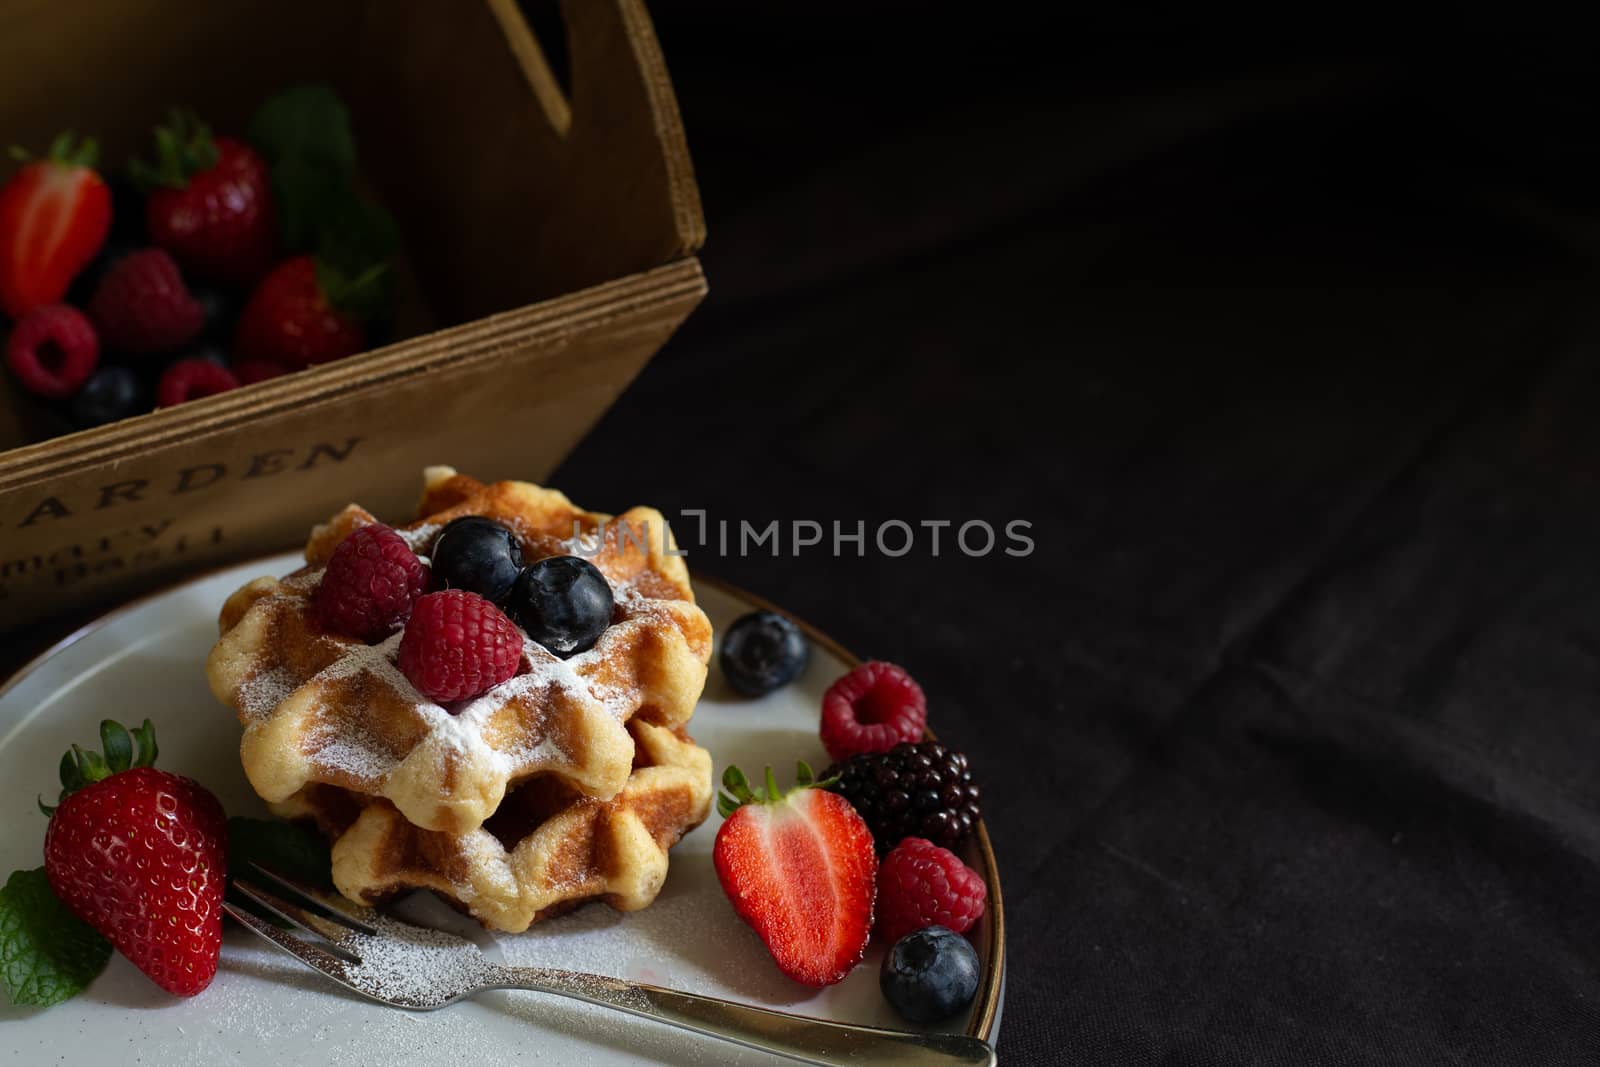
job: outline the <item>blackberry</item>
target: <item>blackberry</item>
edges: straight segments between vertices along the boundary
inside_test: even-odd
[[[914,743],[903,742],[883,753],[861,753],[828,768],[822,778],[839,778],[830,788],[848,799],[869,826],[879,853],[886,853],[906,837],[920,836],[946,848],[955,846],[980,820],[980,788],[975,784],[966,756],[934,740]]]

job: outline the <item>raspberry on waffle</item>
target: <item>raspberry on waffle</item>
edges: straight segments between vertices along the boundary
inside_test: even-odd
[[[711,625],[694,601],[684,560],[669,552],[664,518],[653,509],[634,508],[616,519],[578,509],[561,493],[521,482],[482,483],[442,466],[427,470],[419,521],[396,531],[421,555],[427,555],[433,536],[451,519],[470,514],[489,516],[517,533],[527,562],[574,551],[574,531],[591,541],[605,522],[605,541],[582,548],[614,589],[614,620],[590,650],[562,660],[531,640],[525,641],[518,673],[482,695],[447,709],[422,695],[395,664],[403,630],[374,645],[326,631],[313,616],[312,597],[334,548],[354,529],[377,521],[354,505],[312,531],[306,552],[307,566],[283,579],[259,578],[234,593],[221,610],[221,637],[208,659],[207,673],[214,695],[234,709],[244,727],[240,756],[253,787],[270,804],[282,803],[309,786],[326,784],[367,800],[383,798],[417,828],[454,834],[474,832],[496,811],[509,788],[538,775],[553,775],[582,796],[606,801],[625,789],[633,768],[635,745],[626,725],[635,718],[675,730],[687,722],[703,688],[711,647]]]
[[[341,894],[361,903],[377,903],[413,888],[431,889],[491,928],[518,933],[533,923],[598,898],[619,911],[639,910],[654,901],[668,873],[668,849],[707,817],[713,791],[711,757],[682,732],[635,718],[627,726],[636,743],[635,767],[622,790],[607,801],[581,795],[555,775],[539,775],[511,789],[495,815],[480,828],[457,835],[412,826],[390,803],[324,785],[310,786],[271,808],[282,817],[314,821],[332,841],[333,878]]]

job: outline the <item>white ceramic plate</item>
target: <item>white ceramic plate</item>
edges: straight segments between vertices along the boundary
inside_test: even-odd
[[[406,1013],[352,995],[229,922],[217,978],[203,994],[185,1001],[167,995],[118,955],[83,995],[47,1010],[0,1007],[0,1045],[19,1063],[273,1064],[400,1065],[531,1062],[559,1064],[769,1064],[773,1058],[596,1007],[522,992],[492,992],[434,1013]],[[9,822],[0,847],[0,873],[39,866],[45,820],[34,807],[35,794],[54,795],[59,755],[72,743],[94,743],[103,717],[134,725],[148,716],[157,726],[162,767],[193,776],[214,791],[231,814],[266,815],[237,764],[237,721],[208,692],[202,665],[216,635],[216,614],[226,595],[253,576],[291,572],[300,558],[287,554],[205,576],[107,616],[22,670],[0,693],[0,803]],[[673,850],[669,879],[651,908],[625,916],[597,903],[538,925],[523,935],[491,935],[423,893],[401,903],[403,913],[472,937],[492,956],[513,964],[541,964],[617,976],[838,1020],[904,1028],[877,990],[881,946],[840,985],[816,993],[779,974],[758,939],[735,915],[719,888],[710,856],[719,819],[715,814]],[[828,762],[815,731],[822,692],[854,661],[824,636],[813,631],[813,660],[796,684],[756,702],[741,699],[728,690],[715,667],[690,729],[715,758],[717,776],[732,762],[755,774],[771,762],[786,782],[798,757],[820,770]],[[1003,924],[992,854],[982,835],[966,858],[989,879],[992,907],[972,936],[986,970],[972,1014],[945,1027],[995,1037],[1003,976]],[[719,633],[753,602],[731,590],[701,582],[696,593]]]

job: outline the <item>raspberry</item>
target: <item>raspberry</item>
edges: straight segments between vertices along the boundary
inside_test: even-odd
[[[823,744],[832,760],[841,761],[860,752],[883,752],[902,742],[913,742],[922,738],[926,724],[926,700],[920,687],[902,668],[886,662],[872,661],[861,664],[832,684],[823,697],[820,734]]]
[[[977,824],[981,816],[979,787],[975,784],[966,756],[933,740],[913,744],[901,743],[886,753],[861,753],[825,770],[821,779],[838,779],[830,788],[847,798],[867,822],[880,853],[888,850],[910,835],[926,838],[946,847],[954,845]]]
[[[312,599],[313,611],[326,630],[370,642],[381,639],[405,623],[419,597],[427,590],[430,572],[405,541],[389,527],[376,523],[354,529],[335,549]]]
[[[398,669],[426,696],[438,702],[457,701],[476,696],[517,674],[525,639],[515,623],[483,596],[462,590],[447,590],[423,596],[416,604],[399,646]]]
[[[84,385],[99,361],[99,341],[93,326],[83,314],[70,306],[58,304],[39,308],[22,317],[10,334],[6,349],[6,363],[25,389],[41,397],[60,398],[72,396]]]
[[[269,360],[244,360],[234,364],[232,370],[241,383],[246,385],[282,376],[291,372],[291,367]]]
[[[936,924],[960,934],[970,929],[985,910],[987,891],[983,879],[951,852],[919,837],[908,837],[892,850],[881,864],[878,876],[877,909],[877,934],[889,945],[907,934]]]
[[[175,350],[199,334],[205,323],[205,309],[189,292],[173,259],[164,250],[151,248],[128,254],[108,268],[90,300],[89,311],[107,347],[136,355]]]
[[[240,381],[226,368],[204,359],[177,360],[165,370],[157,386],[157,403],[159,407],[170,407],[192,400],[217,394],[239,387]]]

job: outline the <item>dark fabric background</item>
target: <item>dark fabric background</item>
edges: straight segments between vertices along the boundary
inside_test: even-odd
[[[978,766],[1007,896],[1010,972],[1000,1051],[1006,1064],[1591,1064],[1600,1054],[1600,374],[1594,272],[1597,126],[1583,41],[1430,41],[1392,47],[1277,46],[1029,25],[1027,16],[931,18],[920,5],[655,4],[706,202],[711,297],[556,477],[577,500],[708,509],[712,520],[1028,519],[1034,524],[1032,557],[727,558],[680,526],[694,566],[777,600],[860,652],[906,664],[929,690],[933,725]]]

